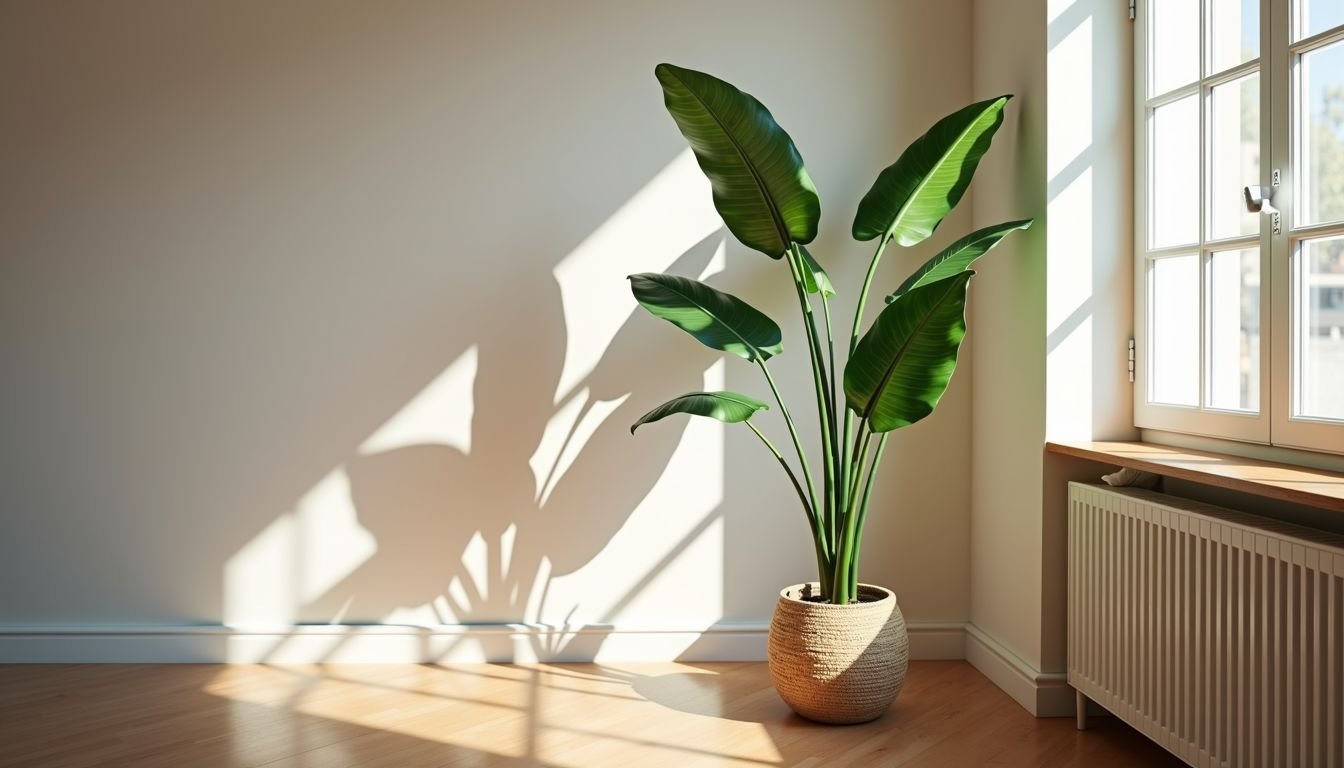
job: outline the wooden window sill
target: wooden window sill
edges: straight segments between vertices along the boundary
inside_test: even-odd
[[[1048,452],[1124,467],[1268,498],[1344,513],[1344,474],[1210,452],[1182,449],[1153,443],[1096,441],[1092,442],[1046,442]]]

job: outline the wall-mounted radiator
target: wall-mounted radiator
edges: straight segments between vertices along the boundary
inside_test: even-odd
[[[1092,699],[1193,766],[1264,768],[1344,768],[1344,538],[1153,492],[1074,483],[1069,487],[1068,552],[1068,681],[1083,696]]]

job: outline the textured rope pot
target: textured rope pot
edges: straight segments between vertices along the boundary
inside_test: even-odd
[[[811,720],[835,724],[863,723],[881,717],[899,692],[905,678],[909,657],[907,629],[893,592],[881,587],[863,584],[858,587],[859,602],[842,605],[820,602],[818,582],[791,586],[781,591],[770,628],[768,646],[769,669],[777,692],[794,711]]]

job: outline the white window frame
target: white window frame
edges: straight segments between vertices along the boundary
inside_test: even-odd
[[[1134,421],[1136,427],[1325,452],[1344,453],[1344,423],[1293,417],[1289,377],[1291,360],[1292,265],[1302,238],[1344,234],[1344,223],[1296,227],[1293,204],[1296,179],[1292,178],[1290,146],[1301,147],[1301,142],[1289,142],[1298,83],[1297,58],[1301,53],[1344,39],[1344,31],[1339,29],[1290,44],[1290,28],[1293,0],[1260,0],[1260,58],[1203,77],[1196,83],[1149,98],[1148,58],[1151,30],[1147,7],[1158,0],[1137,0],[1135,25],[1135,261],[1135,358]],[[1149,402],[1149,286],[1152,259],[1197,252],[1201,261],[1199,398],[1202,405],[1208,399],[1206,333],[1207,262],[1213,252],[1258,246],[1260,255],[1260,401],[1257,413],[1252,413]],[[1281,211],[1282,234],[1274,235],[1269,215],[1262,216],[1261,234],[1214,240],[1206,239],[1209,220],[1206,202],[1210,181],[1211,130],[1207,119],[1211,89],[1258,70],[1260,76],[1261,185],[1271,187],[1272,170],[1280,169],[1280,184],[1274,188],[1273,205]],[[1199,93],[1201,142],[1198,243],[1151,249],[1149,190],[1152,137],[1150,118],[1153,108]],[[1207,2],[1200,0],[1200,59],[1202,72],[1208,60]]]

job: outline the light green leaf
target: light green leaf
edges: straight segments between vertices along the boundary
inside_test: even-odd
[[[803,259],[803,283],[807,294],[820,293],[825,297],[833,297],[836,292],[826,272],[806,248],[800,244],[799,248]]]
[[[714,418],[727,423],[736,423],[745,421],[758,411],[769,409],[766,404],[748,396],[732,392],[723,391],[719,392],[700,392],[684,394],[656,407],[638,419],[630,428],[632,435],[640,425],[657,421],[671,415],[681,413]]]
[[[732,234],[746,246],[777,259],[782,257],[791,242],[806,243],[815,239],[820,215],[819,197],[792,139],[775,121],[768,109],[752,96],[711,75],[665,63],[654,68],[663,90],[666,108],[689,143],[702,170],[711,182],[714,205]]]
[[[706,346],[733,354],[751,361],[765,360],[782,352],[782,334],[778,325],[767,316],[736,297],[713,288],[701,282],[682,277],[655,273],[643,273],[630,276],[632,292],[641,305],[654,315],[662,318],[685,330]]]
[[[908,277],[885,301],[889,304],[898,296],[916,287],[958,274],[967,269],[981,256],[996,245],[1012,231],[1028,229],[1033,222],[1030,218],[995,225],[978,230],[955,242],[933,257]]]
[[[980,159],[988,150],[993,136],[1003,121],[1003,107],[1012,96],[1005,95],[968,106],[940,120],[911,144],[895,163],[883,170],[858,207],[852,231],[856,240],[865,241],[878,237],[894,237],[901,246],[914,245],[928,237],[959,201],[970,183]]]
[[[947,387],[956,366],[958,350],[965,333],[966,286],[974,273],[968,271],[909,290],[885,308],[859,343],[845,370],[844,387],[848,404],[876,432],[886,432],[915,423],[931,413]]]

